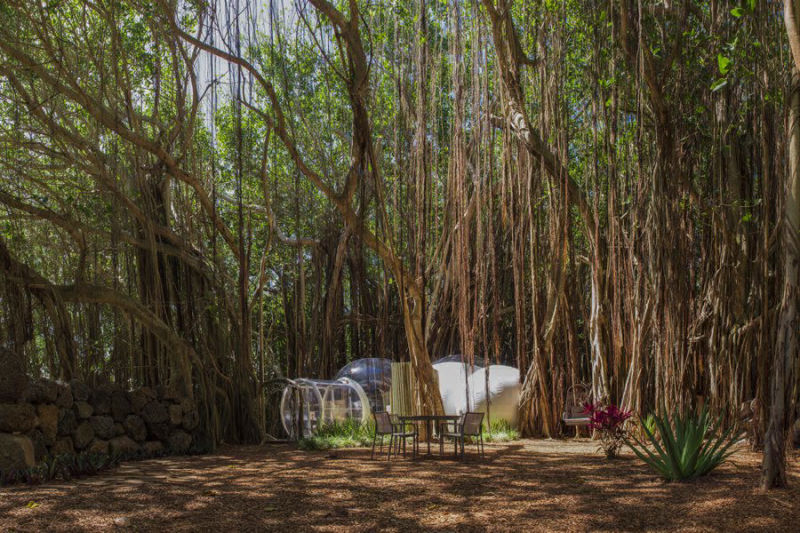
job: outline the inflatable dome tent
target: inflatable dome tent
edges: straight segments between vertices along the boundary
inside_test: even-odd
[[[505,420],[513,427],[517,427],[519,399],[521,389],[519,369],[503,365],[491,365],[487,368],[480,368],[469,376],[467,388],[471,396],[471,410],[482,412],[488,412],[488,420]],[[487,407],[487,391],[489,402]]]
[[[438,374],[439,386],[445,413],[452,415],[462,414],[468,411],[488,412],[488,417],[484,419],[486,423],[493,420],[503,419],[513,426],[517,424],[520,387],[520,374],[518,369],[503,365],[490,365],[487,369],[476,363],[473,373],[468,363],[460,362],[460,356],[450,356],[439,360],[433,365]]]
[[[462,363],[470,367],[470,363],[464,360],[464,356],[456,354],[444,357],[443,357],[433,362],[434,365],[442,363]],[[478,368],[482,368],[484,366],[482,360],[484,359],[476,357],[471,366]]]
[[[371,409],[367,395],[358,383],[345,377],[335,380],[318,380],[302,379],[292,380],[284,389],[280,406],[281,418],[284,429],[291,439],[313,435],[322,425],[353,419],[366,423],[371,417]]]
[[[359,384],[366,394],[373,412],[383,412],[389,404],[391,387],[391,360],[383,358],[363,358],[351,362],[342,368],[336,375],[336,379],[347,378]]]
[[[451,355],[437,360],[433,363],[433,368],[437,372],[439,388],[445,414],[454,415],[461,414],[467,411],[468,400],[469,396],[468,389],[468,377],[475,368],[481,368],[480,364],[471,365],[463,359],[462,355]]]

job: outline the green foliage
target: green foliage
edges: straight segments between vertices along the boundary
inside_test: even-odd
[[[717,59],[719,71],[723,75],[727,74],[730,70],[731,66],[731,60],[721,54],[718,54]]]
[[[643,428],[648,434],[653,435],[656,430],[656,426],[655,417],[653,413],[649,413],[647,417],[641,420],[641,424]]]
[[[714,425],[706,408],[699,411],[690,411],[679,414],[676,410],[671,417],[667,415],[661,416],[652,414],[641,424],[653,450],[634,436],[632,442],[626,441],[635,454],[667,481],[693,479],[707,474],[723,462],[732,452],[732,446],[741,438],[741,432],[734,433],[733,427],[721,432],[721,416]],[[651,429],[654,423],[656,433]]]
[[[334,422],[322,426],[315,435],[301,439],[298,443],[299,448],[305,450],[321,450],[367,446],[371,445],[374,434],[374,428],[372,423],[362,424],[357,419],[348,419],[341,422]]]
[[[492,421],[488,429],[484,427],[483,434],[483,440],[486,442],[507,442],[517,440],[520,438],[519,432],[511,426],[509,422],[503,419],[498,419]]]

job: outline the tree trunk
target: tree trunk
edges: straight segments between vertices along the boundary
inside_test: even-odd
[[[793,397],[794,360],[800,347],[798,336],[798,306],[800,302],[800,212],[800,121],[800,35],[797,25],[795,1],[786,1],[784,5],[784,20],[794,61],[790,91],[787,100],[789,108],[787,137],[788,141],[788,173],[785,181],[783,218],[782,222],[783,276],[782,296],[776,331],[775,347],[770,370],[770,397],[769,420],[765,436],[764,458],[761,484],[764,489],[785,487],[787,482],[785,459],[785,448],[788,428],[793,417],[794,406]]]
[[[762,487],[766,489],[786,486],[785,448],[788,428],[793,418],[793,407],[792,388],[794,373],[794,360],[800,348],[798,336],[798,307],[800,303],[800,247],[798,241],[800,226],[800,122],[800,79],[797,69],[793,68],[791,88],[789,98],[788,138],[789,150],[789,168],[785,185],[785,199],[782,226],[783,270],[784,274],[781,303],[777,326],[775,343],[770,374],[771,378],[769,420],[765,440],[762,480]]]

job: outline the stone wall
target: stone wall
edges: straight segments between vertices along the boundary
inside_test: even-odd
[[[202,438],[199,432],[199,414],[195,404],[168,387],[145,388],[129,391],[112,384],[90,387],[79,381],[63,383],[44,379],[30,380],[10,398],[6,388],[5,395],[0,395],[0,469],[29,467],[48,455],[71,454],[81,452],[130,455],[140,453],[153,455],[166,451],[173,453],[186,453]]]

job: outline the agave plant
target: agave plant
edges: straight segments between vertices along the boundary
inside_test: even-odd
[[[699,412],[692,410],[679,414],[676,410],[671,417],[652,414],[652,423],[642,423],[642,427],[653,450],[632,435],[634,443],[626,441],[636,455],[668,481],[693,479],[707,474],[727,459],[733,451],[732,447],[741,437],[742,431],[734,433],[733,427],[720,432],[722,417],[713,423],[706,407]]]

